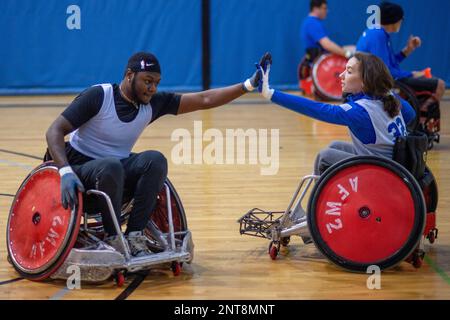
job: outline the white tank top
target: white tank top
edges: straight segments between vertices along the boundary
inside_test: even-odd
[[[392,159],[393,151],[393,147],[395,142],[395,138],[399,136],[406,136],[407,132],[405,122],[400,112],[397,116],[391,118],[384,109],[382,101],[378,100],[361,99],[356,102],[353,102],[364,108],[368,113],[372,123],[376,136],[376,140],[374,144],[365,144],[361,141],[349,130],[351,136],[358,155],[373,155],[380,156]]]
[[[150,123],[152,116],[152,108],[150,104],[144,105],[140,105],[138,114],[134,120],[130,122],[124,122],[120,120],[117,114],[114,99],[113,88],[111,84],[100,84],[104,92],[104,97],[102,106],[98,113],[76,130],[70,134],[70,142],[71,146],[83,154],[92,158],[96,159],[109,157],[121,159],[129,157],[131,151],[137,140],[145,128]]]

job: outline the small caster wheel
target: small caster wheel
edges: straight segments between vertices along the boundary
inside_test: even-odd
[[[428,235],[428,239],[430,243],[431,244],[433,244],[435,242],[435,238],[436,239],[434,230],[433,230],[431,231],[430,231]]]
[[[172,261],[171,268],[172,271],[174,276],[179,276],[181,272],[181,270],[182,268],[180,263],[175,261],[173,263]]]
[[[417,269],[421,267],[423,263],[423,258],[418,255],[413,258],[413,266]]]
[[[279,245],[275,245],[272,241],[269,246],[269,254],[272,260],[276,260],[277,256],[279,251]]]
[[[281,240],[281,244],[283,247],[287,247],[289,244],[291,239],[289,235],[288,237],[282,237]]]
[[[117,287],[119,287],[119,288],[123,286],[125,282],[125,278],[123,272],[117,272],[114,277],[114,279],[116,283]]]

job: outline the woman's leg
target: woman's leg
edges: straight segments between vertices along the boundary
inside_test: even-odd
[[[353,145],[351,143],[339,141],[334,141],[326,148],[320,151],[316,158],[314,166],[314,174],[319,175],[323,173],[327,168],[336,163],[342,160],[355,156],[356,152]]]

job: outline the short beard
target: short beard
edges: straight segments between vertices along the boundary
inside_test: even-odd
[[[131,85],[131,92],[133,96],[133,99],[136,103],[141,104],[146,104],[141,100],[140,100],[137,94],[135,82],[136,76],[136,74],[135,74],[132,80]]]

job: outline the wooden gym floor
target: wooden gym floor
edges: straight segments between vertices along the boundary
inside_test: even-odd
[[[283,249],[277,260],[272,262],[267,253],[269,240],[239,235],[237,219],[253,206],[269,210],[284,210],[301,177],[310,174],[315,154],[333,140],[349,140],[346,128],[318,122],[266,102],[255,96],[243,98],[232,104],[207,111],[162,118],[147,128],[135,147],[134,151],[153,149],[162,151],[169,160],[169,176],[181,197],[195,244],[195,257],[193,263],[184,267],[180,276],[176,277],[168,270],[153,270],[126,299],[191,299],[195,300],[214,299],[450,299],[450,98],[448,94],[442,106],[442,123],[441,142],[428,154],[428,164],[437,179],[440,197],[437,213],[439,237],[434,245],[426,244],[427,256],[421,269],[404,262],[381,275],[381,290],[369,290],[366,285],[368,275],[345,272],[332,265],[312,245],[303,245],[299,237],[293,237],[288,249]],[[33,157],[41,157],[46,147],[45,131],[56,116],[60,114],[73,97],[60,96],[56,97],[0,97],[0,299],[113,299],[120,297],[134,279],[128,278],[123,288],[117,288],[112,280],[96,285],[82,284],[81,290],[67,290],[64,280],[39,283],[21,279],[6,259],[5,232],[10,205],[20,183],[32,168],[41,162]],[[177,142],[171,141],[171,133],[178,128],[186,128],[193,136],[195,120],[202,120],[203,132],[209,128],[217,128],[224,136],[227,129],[279,129],[279,172],[275,175],[261,175],[259,170],[267,165],[218,165],[175,165],[171,160],[171,151]]]

